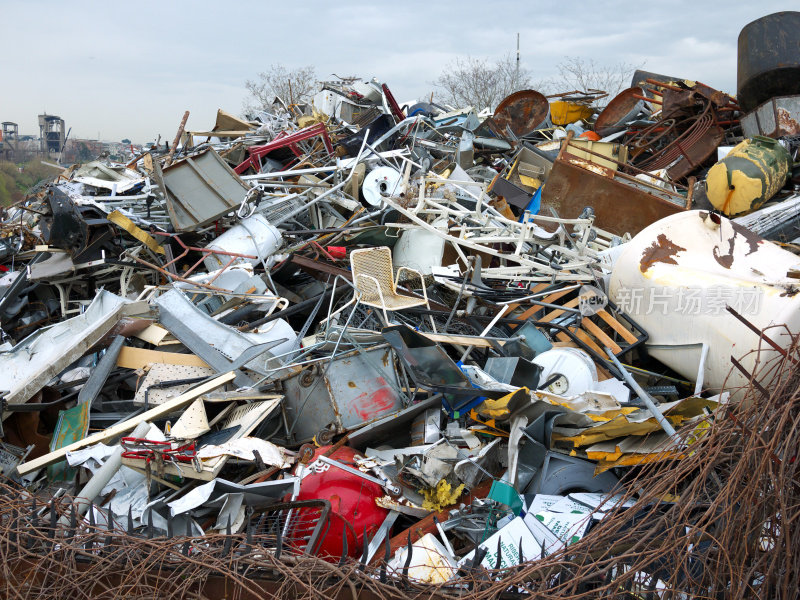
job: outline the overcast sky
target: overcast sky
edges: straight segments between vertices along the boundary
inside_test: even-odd
[[[0,0],[0,121],[17,121],[21,133],[38,134],[37,115],[43,111],[63,117],[73,137],[120,141],[126,137],[142,144],[160,134],[171,141],[185,109],[191,111],[188,129],[200,130],[212,127],[217,107],[240,115],[246,93],[244,83],[273,62],[295,67],[312,64],[321,78],[349,74],[386,81],[400,102],[423,96],[449,62],[460,56],[497,58],[515,50],[516,32],[521,33],[521,60],[537,80],[557,77],[555,66],[567,56],[592,58],[599,63],[631,63],[651,71],[695,79],[735,95],[738,33],[745,24],[769,13],[798,8],[795,2],[713,2],[705,0],[661,2],[583,1],[540,1],[380,2],[302,0],[294,2],[194,0],[190,2],[164,0],[158,1]]]

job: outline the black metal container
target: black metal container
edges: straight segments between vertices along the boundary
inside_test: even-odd
[[[784,11],[765,16],[746,25],[740,33],[738,40],[738,61],[737,78],[738,100],[740,106],[746,113],[773,97],[800,94],[800,12]]]

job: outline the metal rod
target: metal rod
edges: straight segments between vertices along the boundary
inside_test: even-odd
[[[749,329],[758,335],[763,340],[785,358],[791,360],[794,364],[798,364],[798,360],[788,354],[784,348],[783,348],[765,334],[764,331],[760,330],[754,325],[746,319],[731,306],[726,306],[726,310]]]
[[[678,438],[677,433],[650,396],[646,392],[632,377],[623,366],[614,354],[612,350],[606,347],[605,351],[622,375],[625,381],[635,392],[655,417],[657,421],[662,428],[676,443],[680,443],[680,438]]]
[[[481,333],[479,337],[482,337],[486,335],[503,315],[511,309],[511,305],[505,305],[495,316]],[[474,348],[471,344],[465,351],[460,360],[462,362],[466,360],[466,359]]]

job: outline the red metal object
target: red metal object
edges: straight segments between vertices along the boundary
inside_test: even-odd
[[[386,84],[382,84],[382,90],[385,96],[390,109],[397,122],[404,120],[405,116],[404,116],[400,107],[393,95]]]
[[[162,266],[156,265],[135,256],[131,256],[132,260],[158,271],[171,280],[189,283],[195,286],[215,291],[229,291],[209,284],[194,282],[188,279],[189,275],[201,264],[209,254],[231,256],[230,260],[220,269],[218,274],[209,281],[214,281],[231,265],[239,258],[253,259],[258,257],[254,255],[241,254],[212,249],[188,246],[180,239],[179,235],[156,231],[151,231],[153,235],[167,237],[175,241],[183,248],[183,252]],[[170,272],[170,266],[174,270],[178,261],[186,256],[191,252],[200,252],[202,257],[184,271],[182,276],[177,275],[177,272]]]
[[[260,146],[253,146],[248,149],[250,156],[244,161],[237,166],[234,170],[237,174],[241,174],[251,167],[257,171],[261,170],[260,159],[276,149],[288,147],[298,158],[303,156],[303,153],[297,148],[296,144],[303,141],[319,136],[321,137],[328,153],[333,155],[333,147],[324,124],[319,123],[300,130],[292,134],[280,133],[270,143]]]
[[[194,442],[172,448],[172,442],[151,440],[141,438],[123,437],[121,441],[124,450],[121,455],[124,458],[145,460],[149,464],[158,454],[168,462],[192,463],[196,458],[196,447]]]
[[[346,248],[342,246],[327,246],[326,249],[330,256],[336,259],[342,259],[346,258]]]
[[[305,468],[312,471],[303,477],[300,484],[300,493],[295,500],[327,499],[331,504],[330,523],[315,551],[317,555],[332,563],[338,561],[343,551],[343,537],[347,538],[347,555],[356,558],[363,553],[365,528],[368,538],[372,538],[384,520],[389,511],[377,505],[375,499],[386,495],[382,487],[356,475],[319,460],[319,456],[324,455],[330,450],[331,446],[323,446],[315,450],[313,458]],[[342,446],[328,455],[331,459],[357,469],[354,458],[364,458],[349,446]],[[315,514],[306,513],[301,510],[298,519],[313,519]]]

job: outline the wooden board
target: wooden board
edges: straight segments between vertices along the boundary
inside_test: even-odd
[[[227,372],[165,403],[95,434],[40,457],[26,462],[17,467],[18,474],[23,475],[54,463],[65,459],[67,452],[74,451],[101,442],[105,442],[133,430],[141,423],[151,421],[166,415],[190,403],[200,396],[221,386],[235,378],[235,372]]]
[[[123,346],[117,359],[117,366],[125,368],[138,369],[142,368],[152,363],[161,363],[175,365],[195,366],[208,367],[207,363],[200,358],[193,354],[186,354],[167,352]]]

